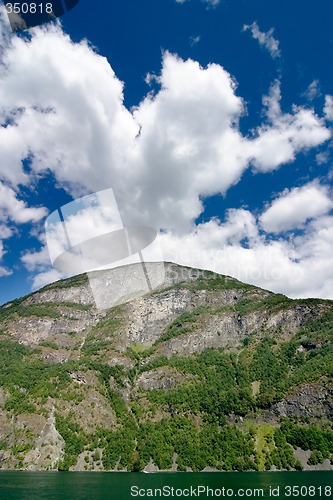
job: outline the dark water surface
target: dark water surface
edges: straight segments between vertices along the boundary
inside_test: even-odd
[[[164,473],[154,474],[132,473],[97,473],[25,472],[0,472],[0,500],[91,500],[110,499],[121,500],[158,498],[266,498],[333,499],[333,472],[305,472],[219,473]]]

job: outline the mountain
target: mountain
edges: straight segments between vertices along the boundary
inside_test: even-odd
[[[333,469],[333,401],[332,362],[333,301],[315,299],[295,300],[210,272],[166,263],[164,284],[150,294],[104,311],[96,309],[87,276],[83,275],[57,282],[0,308],[0,469],[54,470],[66,470],[246,470]],[[108,285],[112,287],[112,274],[108,273]]]

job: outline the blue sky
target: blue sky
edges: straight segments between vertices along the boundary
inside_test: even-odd
[[[30,37],[11,34],[5,16],[1,17],[0,103],[0,304],[61,277],[51,266],[45,241],[44,223],[48,214],[77,197],[112,186],[124,221],[128,224],[145,224],[163,230],[160,241],[166,260],[215,270],[293,297],[333,297],[332,153],[333,87],[331,64],[333,55],[332,2],[241,0],[202,1],[150,0],[96,1],[80,0],[79,4],[56,24],[30,30]]]

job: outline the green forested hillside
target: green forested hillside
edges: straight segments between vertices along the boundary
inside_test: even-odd
[[[205,279],[179,283],[151,296],[161,301],[165,295],[174,291],[207,292],[206,302],[169,317],[156,340],[148,342],[125,342],[126,326],[132,322],[127,304],[113,308],[81,331],[69,329],[72,321],[97,317],[93,305],[64,301],[27,303],[25,298],[0,309],[0,455],[2,468],[21,468],[97,470],[141,470],[152,463],[160,469],[202,470],[208,467],[220,470],[302,469],[304,465],[295,454],[294,449],[310,450],[307,465],[320,464],[327,458],[333,464],[333,406],[332,359],[333,307],[331,301],[309,300],[292,301],[281,295],[276,295],[214,275]],[[201,348],[187,355],[166,351],[171,342],[185,342],[193,333],[205,336],[205,326],[227,315],[234,321],[235,336],[239,323],[243,338],[224,347]],[[46,319],[55,323],[65,318],[69,326],[35,343],[19,340],[17,332],[22,326],[28,329]],[[254,314],[266,317],[265,323],[248,333],[243,325]],[[288,310],[288,321],[297,319],[300,325],[291,332],[282,319]],[[58,284],[59,288],[81,286],[84,280],[80,278]],[[232,305],[219,295],[227,291],[236,294]],[[52,285],[43,292],[55,291],[58,285]]]

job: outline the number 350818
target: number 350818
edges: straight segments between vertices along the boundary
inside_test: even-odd
[[[7,13],[10,14],[14,13],[19,15],[20,14],[44,14],[42,13],[52,14],[53,10],[52,3],[21,3],[18,2],[14,3],[6,3],[5,5]]]

